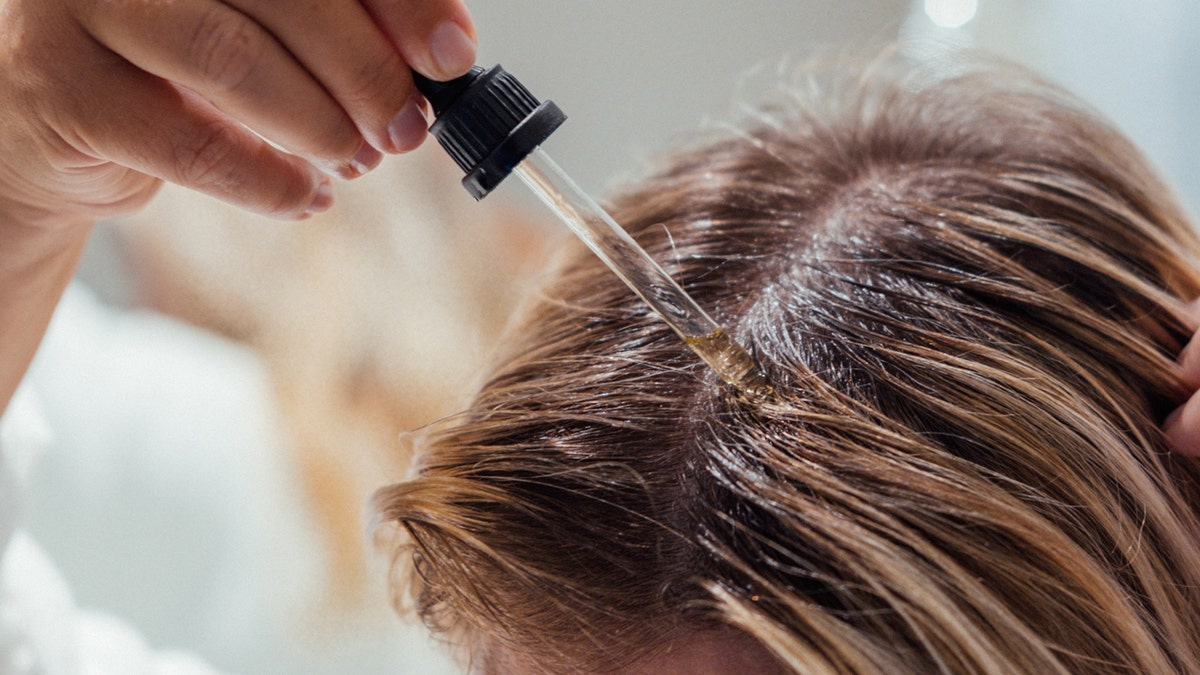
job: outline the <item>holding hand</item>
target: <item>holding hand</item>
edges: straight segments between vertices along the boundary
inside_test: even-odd
[[[460,0],[8,0],[0,5],[0,196],[0,212],[24,224],[80,222],[131,212],[145,203],[162,180],[176,182],[253,211],[284,217],[301,217],[328,208],[332,200],[329,174],[351,179],[378,165],[383,153],[404,152],[418,146],[427,131],[420,98],[413,87],[410,68],[439,80],[463,74],[474,61],[475,47],[471,18]]]

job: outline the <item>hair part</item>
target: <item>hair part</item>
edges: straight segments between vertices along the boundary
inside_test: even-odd
[[[743,344],[749,345],[777,395],[757,405],[736,396],[600,264],[578,246],[510,339],[511,349],[468,410],[433,431],[418,476],[377,494],[379,511],[408,536],[397,559],[413,558],[410,579],[421,613],[434,630],[505,652],[534,656],[547,672],[608,672],[648,657],[690,634],[724,625],[746,632],[789,668],[803,672],[1139,673],[1200,670],[1200,555],[1196,464],[1168,453],[1158,423],[1184,393],[1173,358],[1191,331],[1184,302],[1200,295],[1200,245],[1180,209],[1134,148],[1090,111],[1054,87],[1010,66],[980,65],[945,77],[891,57],[869,65],[827,64],[804,73],[741,127],[664,158],[651,176],[615,200],[613,216]]]

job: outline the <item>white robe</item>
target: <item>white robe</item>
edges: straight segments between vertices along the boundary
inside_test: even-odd
[[[208,675],[216,672],[194,657],[181,652],[151,650],[133,628],[113,617],[77,606],[66,583],[50,559],[18,525],[34,462],[52,445],[52,436],[41,414],[36,397],[27,389],[20,389],[0,423],[0,540],[4,549],[0,564],[0,673],[14,675]]]
[[[0,576],[0,675],[197,675],[222,672],[316,675],[331,673],[445,675],[458,670],[417,624],[398,619],[389,605],[382,569],[372,577],[364,610],[329,609],[325,552],[274,417],[270,380],[261,361],[247,348],[157,314],[108,307],[85,287],[73,284],[61,302],[39,353],[0,423],[0,542],[4,554]]]

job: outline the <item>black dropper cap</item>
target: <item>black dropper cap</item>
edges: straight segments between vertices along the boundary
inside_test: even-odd
[[[540,102],[512,75],[497,65],[487,70],[476,65],[464,76],[445,82],[437,82],[414,73],[415,84],[432,106],[436,119],[429,130],[466,174],[461,183],[476,200],[480,200],[499,184],[531,152],[565,121],[566,116],[552,101]]]

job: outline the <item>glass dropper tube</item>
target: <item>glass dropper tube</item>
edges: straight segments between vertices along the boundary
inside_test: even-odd
[[[722,379],[744,395],[763,397],[772,392],[751,355],[725,332],[621,227],[550,159],[540,146],[567,118],[552,101],[540,102],[514,77],[498,65],[486,70],[475,65],[466,75],[447,82],[436,82],[414,73],[414,83],[432,106],[436,119],[429,130],[464,172],[463,185],[475,199],[482,199],[509,174],[515,171],[527,185],[585,244],[710,366]]]
[[[629,235],[614,219],[575,183],[539,146],[513,169],[526,185],[631,289],[697,353],[725,382],[746,393],[766,394],[767,386],[752,356],[732,338]]]

